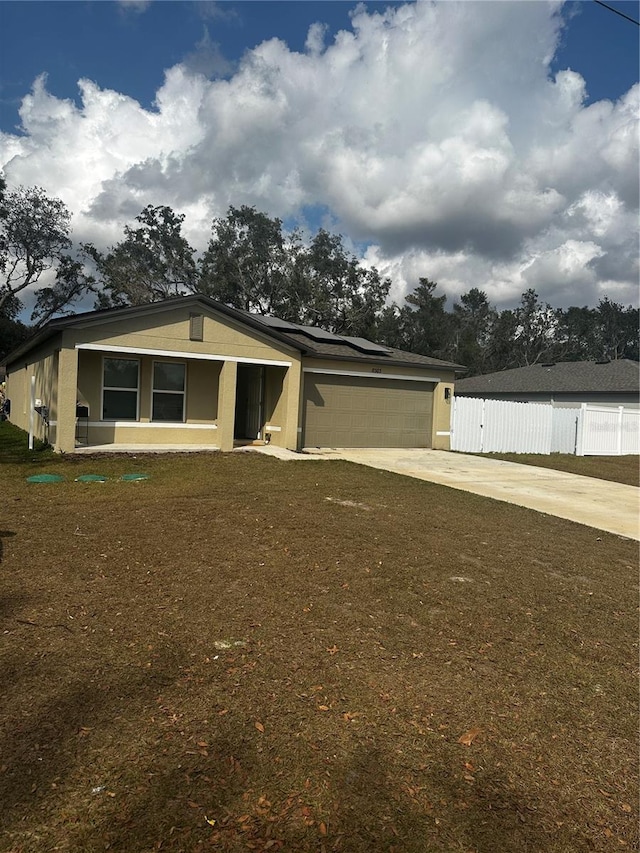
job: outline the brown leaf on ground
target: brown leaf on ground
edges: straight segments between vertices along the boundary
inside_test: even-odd
[[[481,729],[478,727],[473,727],[465,733],[459,737],[458,742],[464,745],[468,746],[472,745],[472,744],[481,732]]]
[[[263,724],[259,721],[256,721],[254,725],[255,725],[255,727],[259,732],[263,733],[265,732],[265,728]]]

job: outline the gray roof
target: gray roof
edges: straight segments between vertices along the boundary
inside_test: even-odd
[[[542,363],[464,379],[456,382],[455,393],[459,395],[509,394],[518,393],[545,393],[608,394],[615,393],[640,394],[640,371],[638,362],[620,358],[620,360],[597,362],[592,361],[574,362]]]
[[[461,365],[385,346],[385,353],[365,353],[345,339],[335,343],[314,340],[307,337],[304,332],[281,332],[281,334],[295,343],[303,344],[305,348],[305,354],[310,357],[369,362],[379,364],[390,364],[423,367],[445,368],[460,371],[464,369]]]
[[[308,327],[232,308],[200,294],[192,294],[158,302],[82,313],[51,320],[31,337],[6,357],[5,364],[11,364],[34,347],[42,343],[63,329],[107,320],[125,318],[169,309],[179,306],[197,307],[217,311],[297,350],[307,357],[346,360],[357,362],[429,368],[444,368],[460,372],[465,368],[457,364],[392,348],[382,347],[361,338],[350,338],[325,332],[315,327]],[[362,351],[370,343],[369,352]]]

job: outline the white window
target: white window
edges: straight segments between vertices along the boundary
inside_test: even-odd
[[[103,366],[103,397],[102,420],[138,420],[139,368],[139,363],[137,359],[104,357]]]
[[[185,364],[173,362],[165,362],[155,361],[153,365],[152,414],[152,421],[168,421],[183,422],[185,406],[185,387],[186,369]]]

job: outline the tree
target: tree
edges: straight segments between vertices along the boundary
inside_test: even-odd
[[[44,287],[39,290],[31,319],[36,328],[44,324],[56,314],[69,314],[77,300],[90,291],[95,290],[95,279],[91,276],[86,275],[83,263],[73,259],[69,256],[62,256],[57,269],[55,283],[50,287]]]
[[[377,334],[375,340],[383,345],[399,349],[406,349],[406,345],[401,324],[402,311],[394,301],[391,305],[384,307],[380,313],[377,323]]]
[[[601,299],[594,312],[595,326],[596,350],[594,357],[614,360],[622,358],[638,360],[639,311],[629,306],[625,309],[622,305],[611,301],[606,297]]]
[[[285,319],[292,319],[287,314],[296,314],[296,306],[291,304],[291,283],[299,240],[296,232],[286,240],[282,232],[282,221],[277,218],[273,219],[251,207],[244,205],[240,208],[230,207],[226,217],[213,219],[212,236],[200,263],[199,291],[229,306],[262,314],[277,314]]]
[[[489,364],[491,338],[497,317],[496,309],[489,303],[486,293],[477,288],[474,288],[460,296],[460,301],[453,304],[452,331],[453,336],[451,356],[455,361],[467,366],[472,376],[486,371]]]
[[[514,342],[518,327],[516,312],[510,309],[505,309],[497,314],[488,345],[487,361],[485,372],[490,372],[522,366],[518,362],[514,348]]]
[[[320,229],[308,247],[300,250],[296,265],[297,275],[294,299],[298,307],[299,322],[309,325],[316,325],[339,334],[366,337],[376,336],[378,323],[384,308],[390,285],[389,279],[382,279],[377,269],[363,267],[355,256],[345,249],[341,237]]]
[[[84,244],[83,249],[86,256],[93,261],[103,289],[98,301],[100,307],[144,304],[194,292],[197,285],[197,273],[193,250],[182,233],[183,215],[177,214],[168,206],[153,206],[149,205],[136,217],[139,227],[124,226],[124,240],[105,253],[101,253],[91,244]]]
[[[37,285],[42,275],[60,264],[71,244],[69,235],[71,214],[62,201],[56,198],[49,198],[41,187],[22,188],[6,193],[3,186],[2,193],[0,224],[0,314],[7,302],[20,305],[18,294]]]
[[[31,335],[32,330],[19,321],[8,317],[5,315],[0,315],[0,361],[1,361]]]
[[[12,296],[6,299],[0,311],[0,361],[2,361],[10,352],[21,344],[31,334],[31,330],[17,319],[21,310],[21,304],[19,298]],[[2,203],[2,179],[0,175],[0,208]]]
[[[562,360],[575,361],[594,359],[599,358],[598,352],[599,346],[597,339],[597,322],[595,310],[587,307],[572,306],[564,310],[559,310],[558,315],[559,323],[557,337]]]
[[[442,358],[448,358],[450,354],[451,324],[451,315],[445,311],[446,295],[435,296],[435,291],[438,285],[427,278],[421,277],[417,288],[406,297],[407,306],[400,309],[399,321],[405,349],[421,354]]]
[[[320,229],[307,246],[302,245],[302,236],[295,230],[287,236],[283,232],[281,219],[273,219],[251,207],[230,208],[226,217],[215,219],[212,228],[212,237],[200,264],[199,291],[233,307],[266,315],[273,314],[292,322],[323,327],[330,331],[357,336],[373,336],[391,283],[383,279],[375,268],[367,269],[345,249],[341,237]]]
[[[516,326],[513,337],[514,356],[517,366],[528,366],[543,360],[554,360],[557,353],[558,312],[547,303],[541,303],[535,290],[530,288],[522,294],[520,305],[516,308],[514,314],[516,322]]]

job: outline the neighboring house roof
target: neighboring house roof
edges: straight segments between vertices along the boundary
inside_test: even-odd
[[[452,369],[458,371],[465,370],[462,365],[379,345],[367,340],[334,334],[315,327],[305,326],[232,308],[200,294],[194,294],[142,305],[100,310],[55,319],[50,321],[5,358],[4,363],[9,365],[62,330],[164,311],[179,306],[185,306],[191,309],[214,310],[299,351],[304,355],[313,358],[349,360],[357,362]]]
[[[639,363],[625,359],[597,362],[592,361],[574,362],[542,363],[464,379],[456,382],[455,393],[460,395],[509,394],[519,393],[524,394],[607,394],[618,393],[639,395],[640,391],[640,368]]]

